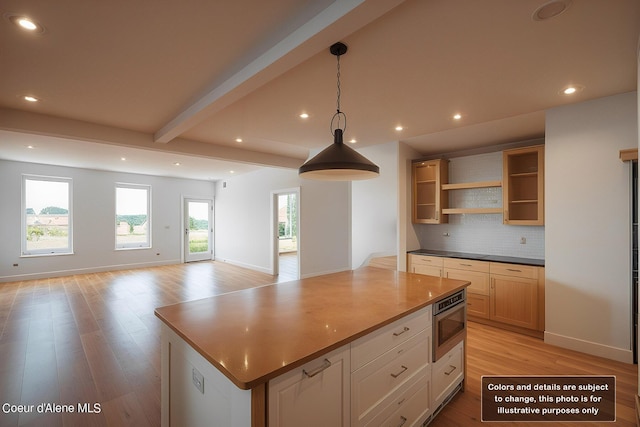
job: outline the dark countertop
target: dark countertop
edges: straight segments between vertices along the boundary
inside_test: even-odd
[[[545,259],[524,258],[505,256],[468,253],[428,249],[418,249],[420,250],[408,251],[409,254],[425,255],[432,256],[454,258],[506,263],[536,266],[545,267]]]

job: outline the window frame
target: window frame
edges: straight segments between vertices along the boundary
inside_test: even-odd
[[[22,174],[21,203],[21,257],[53,256],[62,255],[70,255],[74,254],[73,243],[73,179],[69,177],[62,177],[27,174]],[[40,181],[66,183],[68,192],[68,227],[67,246],[64,248],[53,248],[30,250],[27,247],[27,205],[27,181]]]
[[[152,189],[151,185],[116,182],[114,189],[114,230],[115,251],[125,250],[129,250],[152,249],[152,243]],[[119,188],[142,190],[146,190],[147,194],[147,240],[142,245],[140,242],[130,243],[119,243],[117,230],[118,226],[117,220],[118,214],[118,206],[117,201]]]

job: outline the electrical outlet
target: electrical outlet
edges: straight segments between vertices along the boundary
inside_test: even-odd
[[[520,244],[526,244],[526,239],[525,237],[521,237],[520,242]]]
[[[195,387],[203,394],[204,394],[204,378],[203,376],[197,369],[193,368],[192,371],[192,380]]]

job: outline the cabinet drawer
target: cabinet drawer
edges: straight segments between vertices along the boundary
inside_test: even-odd
[[[534,279],[538,279],[538,268],[534,266],[523,265],[515,264],[510,264],[490,262],[490,271],[491,275],[501,275],[525,278]]]
[[[369,422],[364,425],[367,427],[391,427],[421,425],[427,419],[430,414],[430,396],[429,383],[417,382],[395,400]]]
[[[407,387],[412,381],[421,380],[426,377],[426,371],[429,361],[431,337],[427,331],[422,331],[411,339],[387,352],[372,362],[352,373],[351,387],[352,419],[355,425],[361,423],[380,408],[383,401],[390,399],[393,392]]]
[[[467,315],[484,318],[489,318],[490,305],[490,297],[486,295],[482,295],[470,293],[467,294]]]
[[[410,263],[413,265],[433,266],[442,267],[443,265],[443,258],[441,257],[432,256],[418,255],[410,254],[409,257]]]
[[[432,394],[434,398],[433,409],[442,403],[455,387],[464,378],[464,371],[463,342],[461,342],[457,345],[438,361],[434,363],[432,370]]]
[[[490,263],[485,261],[481,261],[464,259],[444,258],[443,264],[445,268],[449,268],[463,270],[468,270],[480,272],[488,273],[490,269]]]
[[[367,335],[352,342],[351,347],[351,367],[352,371],[356,370],[375,359],[384,353],[413,337],[420,332],[426,329],[430,332],[430,328],[432,323],[432,316],[431,305],[422,309]]]

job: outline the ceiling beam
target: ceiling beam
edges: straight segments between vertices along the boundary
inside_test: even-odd
[[[193,156],[263,166],[267,166],[297,169],[305,160],[268,153],[246,150],[234,147],[213,144],[178,138],[171,144],[158,144],[154,142],[152,134],[107,126],[81,121],[10,109],[0,108],[0,129],[15,132],[40,135],[126,147]]]
[[[212,114],[221,110],[275,78],[343,38],[366,25],[403,2],[405,0],[337,0],[327,8],[244,67],[238,72],[213,89],[202,94],[197,101],[186,108],[154,134],[154,142],[167,143],[200,123]]]

